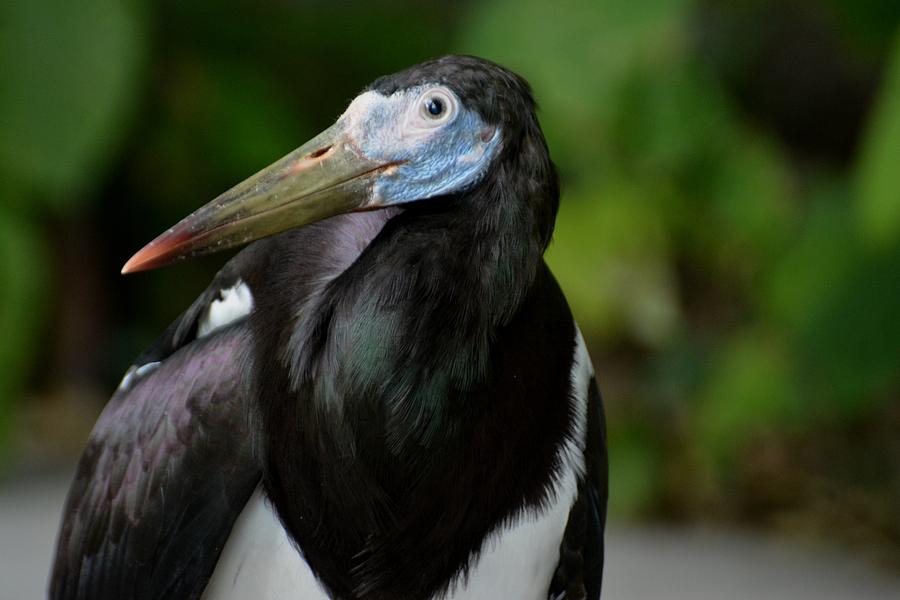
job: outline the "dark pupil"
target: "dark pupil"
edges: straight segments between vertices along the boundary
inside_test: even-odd
[[[444,104],[440,99],[436,98],[430,98],[427,102],[427,109],[429,113],[433,116],[437,116],[441,114],[444,110]]]

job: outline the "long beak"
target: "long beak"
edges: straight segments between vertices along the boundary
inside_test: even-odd
[[[398,163],[376,163],[360,155],[340,121],[291,153],[221,195],[196,211],[148,244],[131,258],[122,269],[123,274],[157,268],[177,261],[223,250],[342,213],[379,208],[372,198],[372,186],[377,175]]]

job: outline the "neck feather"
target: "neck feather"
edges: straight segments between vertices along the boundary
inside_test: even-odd
[[[419,202],[361,232],[359,256],[336,269],[328,252],[311,259],[309,243],[327,243],[328,225],[315,236],[289,238],[296,261],[288,261],[261,296],[258,310],[255,390],[259,400],[267,490],[292,534],[319,575],[345,597],[370,597],[348,589],[372,580],[395,597],[407,597],[408,575],[394,582],[380,579],[404,570],[389,566],[400,548],[414,548],[409,557],[419,557],[428,546],[456,544],[451,562],[427,565],[427,586],[439,586],[477,550],[487,530],[522,506],[543,501],[546,481],[521,478],[519,458],[542,467],[537,472],[550,472],[568,417],[567,407],[554,400],[567,394],[571,317],[542,261],[556,207],[555,178],[547,185],[512,180],[498,167],[476,188],[464,194]],[[553,364],[536,363],[542,343],[563,349]],[[489,477],[480,470],[485,456],[518,456],[507,464],[496,462]],[[495,478],[500,488],[470,506],[478,486]],[[445,517],[465,524],[465,530],[445,531],[438,526]],[[336,574],[359,570],[359,582],[343,582]],[[516,419],[527,420],[500,435]],[[524,351],[530,358],[512,356]]]

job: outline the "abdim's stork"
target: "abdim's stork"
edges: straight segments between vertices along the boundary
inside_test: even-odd
[[[138,271],[256,240],[226,265],[208,288],[131,367],[96,424],[67,499],[49,592],[56,599],[153,599],[530,600],[599,598],[606,499],[606,453],[601,403],[585,347],[560,289],[542,259],[553,230],[560,192],[527,82],[498,65],[473,57],[449,56],[376,80],[320,135],[184,219],[131,258],[122,272]]]

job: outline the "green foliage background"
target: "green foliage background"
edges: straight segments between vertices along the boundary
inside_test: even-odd
[[[329,123],[364,84],[379,75],[446,52],[474,53],[501,62],[529,78],[542,108],[541,121],[564,182],[564,198],[549,258],[591,346],[609,413],[613,513],[623,518],[719,518],[822,533],[900,553],[900,177],[900,6],[894,0],[757,2],[670,0],[487,0],[458,3],[199,0],[193,2],[118,0],[11,0],[0,5],[0,432],[8,452],[24,414],[88,388],[102,399],[132,358],[201,291],[223,257],[124,280],[115,274],[131,252],[193,208],[293,148]],[[103,402],[88,400],[93,415]]]

